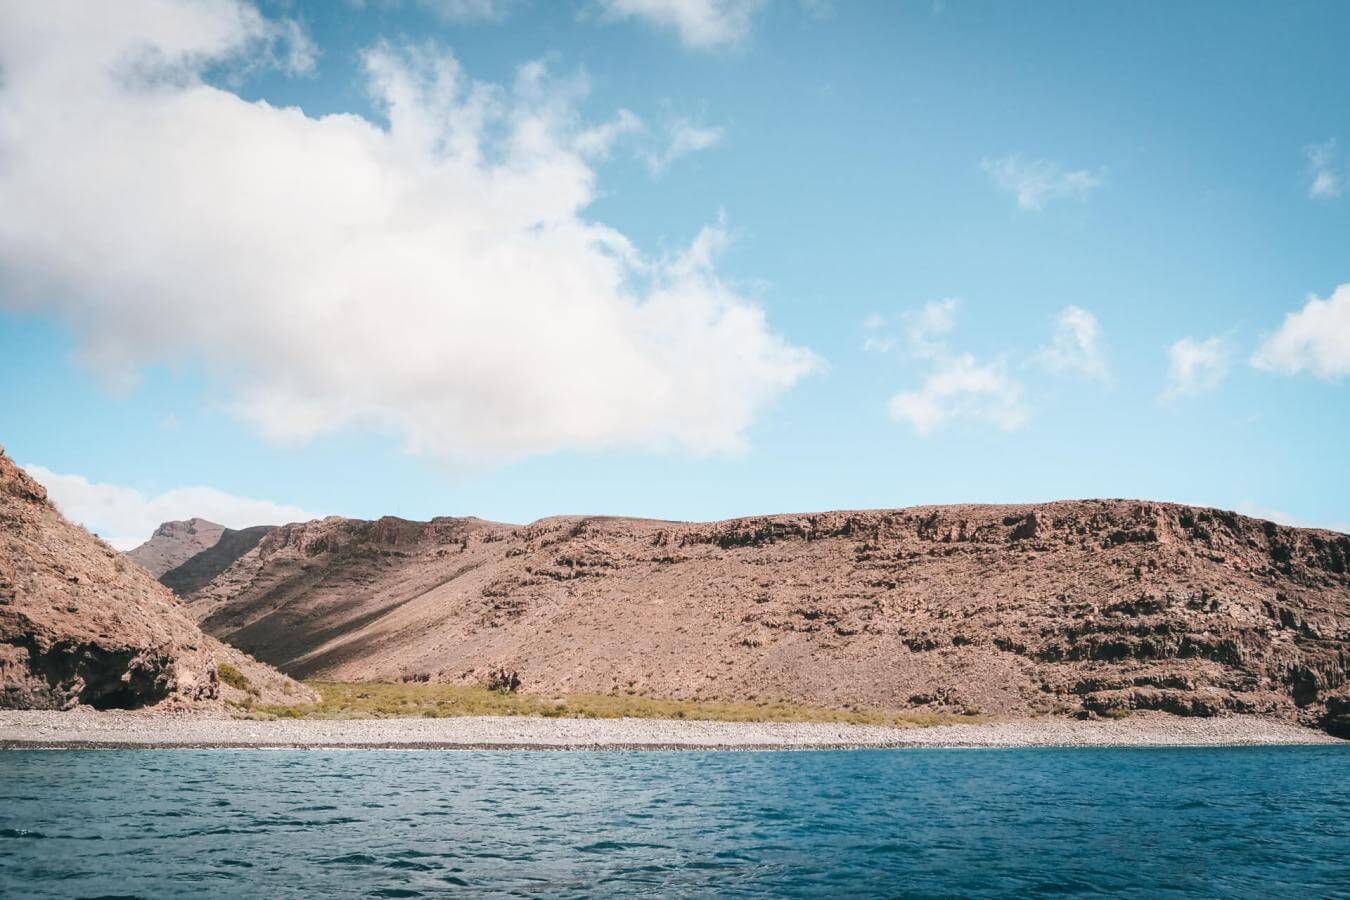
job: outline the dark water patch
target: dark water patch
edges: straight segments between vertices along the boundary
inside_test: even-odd
[[[0,838],[22,839],[33,840],[43,840],[48,837],[41,832],[18,828],[0,828]]]
[[[1074,896],[1108,894],[1138,897],[1350,896],[1350,826],[1345,785],[1350,783],[1350,747],[1179,750],[874,751],[803,753],[433,753],[313,751],[13,751],[0,754],[0,897],[416,896],[643,895],[806,897],[831,896]]]
[[[320,864],[325,865],[352,865],[359,866],[374,865],[379,861],[374,857],[367,854],[357,853],[352,853],[343,856],[319,860]]]

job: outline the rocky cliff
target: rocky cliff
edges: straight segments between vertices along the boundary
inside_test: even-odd
[[[66,708],[82,704],[100,708],[181,707],[212,706],[227,700],[295,703],[314,699],[310,690],[203,634],[178,600],[142,569],[80,527],[65,521],[47,500],[45,490],[0,452],[0,708]],[[243,688],[221,683],[221,664],[230,664],[242,677],[231,678]]]
[[[205,629],[294,675],[344,680],[482,681],[503,671],[517,674],[524,690],[640,693],[666,697],[721,699],[771,698],[826,705],[976,711],[992,714],[1120,714],[1140,708],[1188,715],[1264,713],[1346,732],[1350,633],[1350,536],[1284,527],[1225,511],[1111,499],[1022,506],[958,506],[762,517],[704,524],[568,516],[515,527],[470,519],[354,521],[335,518],[278,528],[189,601]]]

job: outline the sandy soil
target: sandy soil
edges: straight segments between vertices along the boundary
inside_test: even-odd
[[[234,748],[655,749],[771,749],[1067,746],[1071,747],[1268,745],[1273,744],[1349,744],[1323,733],[1256,716],[1204,719],[1139,714],[1125,721],[1044,719],[920,728],[898,728],[812,723],[742,723],[631,719],[561,719],[518,717],[471,717],[431,719],[241,721],[208,716],[105,712],[0,711],[0,747],[109,748],[203,747]]]

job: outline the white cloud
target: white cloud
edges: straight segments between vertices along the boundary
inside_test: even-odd
[[[1338,286],[1326,300],[1311,295],[1302,309],[1288,314],[1278,331],[1263,342],[1252,358],[1251,363],[1258,368],[1285,374],[1296,374],[1306,370],[1318,377],[1329,380],[1339,379],[1350,373],[1350,283]]]
[[[518,0],[418,0],[422,6],[430,9],[449,21],[460,22],[483,21],[502,21],[516,4]]]
[[[1169,401],[1182,396],[1194,396],[1216,389],[1228,373],[1231,354],[1231,349],[1226,339],[1217,336],[1201,341],[1185,336],[1171,345],[1168,351],[1169,365],[1167,384],[1163,393],[1163,400]]]
[[[887,353],[895,346],[895,339],[890,337],[870,334],[864,337],[863,346],[863,351],[868,352]]]
[[[1078,373],[1104,381],[1110,378],[1101,345],[1101,327],[1093,314],[1079,307],[1068,306],[1055,315],[1055,330],[1050,344],[1038,350],[1033,359],[1051,372],[1062,373]]]
[[[946,353],[946,338],[953,331],[961,302],[960,298],[949,298],[941,300],[928,302],[916,312],[908,312],[904,317],[906,338],[911,355],[922,358],[933,358]]]
[[[1003,360],[981,363],[968,353],[953,354],[949,351],[947,338],[954,329],[961,302],[957,297],[927,303],[917,311],[908,312],[903,317],[908,350],[913,357],[929,362],[929,370],[919,390],[895,394],[888,403],[891,416],[898,421],[907,422],[922,436],[928,436],[951,420],[967,419],[992,423],[1008,431],[1020,428],[1030,416],[1022,398],[1022,385],[1008,373]]]
[[[621,109],[611,121],[587,129],[581,132],[574,141],[574,148],[585,157],[603,159],[608,157],[614,144],[625,136],[643,131],[646,127],[637,115],[626,109]]]
[[[890,413],[895,420],[909,422],[921,436],[927,436],[951,420],[962,418],[988,422],[1009,431],[1018,429],[1028,420],[1029,413],[1022,401],[1022,385],[1010,376],[1001,362],[979,364],[969,353],[938,361],[918,391],[898,393],[890,399]]]
[[[676,119],[667,126],[667,140],[665,146],[657,151],[649,152],[644,156],[653,174],[661,174],[676,160],[689,154],[713,147],[721,141],[723,134],[722,129],[696,125],[685,119]]]
[[[1308,160],[1309,176],[1309,195],[1314,198],[1337,198],[1341,196],[1344,184],[1343,173],[1336,167],[1336,139],[1331,139],[1324,143],[1305,147],[1305,154]]]
[[[612,19],[639,19],[655,26],[676,29],[683,45],[699,49],[712,49],[738,44],[749,35],[754,17],[766,0],[595,0],[606,16]]]
[[[882,331],[886,326],[886,319],[878,313],[873,313],[866,317],[863,323],[864,332],[863,351],[868,352],[886,353],[895,345],[895,339]]]
[[[365,78],[388,127],[346,113],[313,118],[298,109],[253,102],[202,81],[203,70],[257,65],[282,53],[295,29],[268,20],[238,0],[128,0],[119,3],[7,2],[0,10],[0,304],[57,313],[78,333],[84,357],[112,379],[158,361],[188,358],[206,363],[239,416],[275,440],[298,441],[348,426],[376,427],[399,435],[408,451],[451,459],[493,460],[552,450],[632,446],[712,452],[739,450],[755,413],[814,367],[815,357],[771,331],[763,311],[717,273],[713,251],[723,238],[719,226],[704,231],[684,254],[649,259],[618,232],[583,215],[596,193],[596,175],[576,142],[588,131],[576,112],[576,84],[554,84],[540,64],[525,65],[511,88],[472,81],[449,54],[428,46],[403,51],[381,44],[363,54]]]
[[[1060,163],[1046,160],[1025,161],[1015,154],[1006,158],[982,161],[981,168],[999,190],[1013,195],[1020,209],[1035,211],[1041,210],[1049,200],[1062,199],[1084,200],[1090,192],[1104,185],[1104,171],[1074,170],[1067,172]]]
[[[64,516],[98,534],[118,550],[130,550],[148,539],[162,522],[200,517],[231,528],[309,521],[319,517],[298,507],[277,504],[267,501],[239,497],[207,487],[189,487],[177,488],[148,498],[138,491],[124,486],[90,482],[82,476],[55,473],[41,466],[27,465],[22,468],[48,490],[49,497]]]

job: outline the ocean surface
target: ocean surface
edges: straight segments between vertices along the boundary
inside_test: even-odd
[[[230,897],[489,895],[612,896],[1001,896],[1109,894],[1142,897],[1350,897],[1350,749],[1337,747],[1160,750],[1068,749],[773,752],[120,751],[0,751],[0,897]]]

